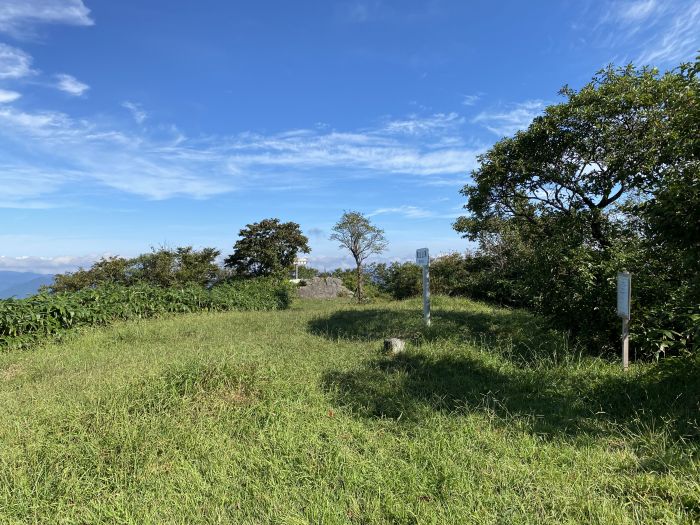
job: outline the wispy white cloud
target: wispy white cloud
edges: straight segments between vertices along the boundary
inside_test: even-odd
[[[473,94],[469,95],[464,95],[462,98],[462,105],[467,106],[472,106],[476,104],[481,98],[481,95],[476,94]]]
[[[69,186],[80,179],[80,174],[64,168],[53,169],[49,166],[35,165],[29,165],[21,160],[11,159],[0,161],[0,186],[2,190],[0,194],[0,208],[45,209],[55,207],[59,204],[53,200],[52,196],[62,187]]]
[[[55,75],[57,82],[56,87],[60,90],[74,96],[82,96],[90,87],[86,84],[79,81],[71,75],[67,74],[58,74]]]
[[[12,102],[20,98],[21,94],[17,92],[8,90],[0,89],[0,104]]]
[[[398,214],[408,218],[425,218],[432,217],[434,214],[430,211],[419,207],[408,205],[401,205],[403,206],[396,207],[380,208],[373,211],[368,214],[369,217],[385,214]]]
[[[619,2],[615,7],[612,15],[622,21],[630,23],[639,23],[649,18],[659,7],[657,0],[634,0],[636,1]]]
[[[472,122],[481,124],[487,129],[500,137],[513,135],[517,131],[527,128],[534,118],[543,112],[546,104],[541,100],[530,100],[513,105],[507,109],[494,111],[486,111],[482,112],[473,119]]]
[[[5,154],[0,172],[0,186],[4,187],[1,204],[10,204],[15,207],[26,201],[31,206],[35,206],[36,201],[76,185],[98,184],[154,199],[162,199],[182,195],[201,198],[231,190],[234,183],[223,179],[219,172],[225,172],[223,160],[212,155],[204,155],[200,160],[188,158],[185,151],[172,147],[173,142],[163,139],[156,141],[140,136],[131,136],[115,130],[104,129],[83,120],[77,121],[62,113],[52,112],[27,113],[8,106],[0,108],[0,138]],[[58,204],[55,196],[51,202]]]
[[[62,24],[84,26],[88,26],[94,23],[90,16],[90,11],[84,4],[83,0],[3,0],[0,4],[0,32],[6,32],[16,37],[20,37],[34,34],[34,28],[41,24]]]
[[[381,215],[399,215],[405,218],[412,219],[423,219],[427,218],[440,219],[454,219],[462,214],[456,211],[447,212],[443,210],[431,210],[411,205],[400,205],[402,206],[393,207],[379,208],[367,214],[370,217]]]
[[[615,50],[615,59],[618,63],[631,61],[639,65],[648,65],[658,67],[673,67],[681,62],[694,60],[700,48],[700,0],[620,0],[611,3],[591,29],[582,25],[581,29],[590,33],[597,46],[607,47]]]
[[[656,36],[645,44],[641,55],[637,58],[636,62],[643,65],[674,64],[694,59],[700,49],[700,1],[697,1],[681,12],[672,15],[670,20]]]
[[[128,101],[122,102],[122,106],[129,111],[134,119],[138,124],[143,124],[148,117],[148,113],[142,108],[140,104],[135,103]]]
[[[425,117],[411,114],[407,119],[391,120],[386,123],[382,130],[389,134],[399,134],[416,135],[433,134],[437,133],[444,135],[446,131],[453,131],[462,124],[464,123],[464,118],[453,112],[449,113],[438,113]]]
[[[332,168],[336,170],[363,170],[376,173],[401,173],[409,175],[432,175],[465,173],[474,167],[480,148],[454,147],[442,147],[439,142],[405,141],[379,131],[365,130],[361,132],[337,132],[319,133],[310,129],[301,133],[266,136],[251,134],[240,135],[229,144],[229,166],[237,171],[254,167],[280,168],[286,167],[298,170],[311,170],[321,168]]]
[[[0,79],[19,79],[30,75],[34,73],[31,67],[32,63],[32,57],[20,49],[6,44],[0,43]]]
[[[426,178],[464,177],[474,167],[481,147],[464,147],[457,138],[450,140],[455,129],[417,125],[417,116],[402,122],[434,130],[429,134],[396,133],[396,124],[350,132],[321,129],[297,130],[268,135],[249,133],[193,139],[184,136],[179,130],[165,127],[145,128],[136,133],[107,128],[57,112],[26,112],[10,106],[0,107],[0,140],[6,153],[6,171],[0,170],[0,185],[16,188],[5,201],[11,201],[15,207],[24,200],[33,203],[69,184],[98,184],[153,199],[165,199],[177,196],[204,198],[246,187],[268,190],[297,184],[302,179],[305,185],[326,184],[334,177],[373,177],[400,174]],[[50,172],[53,178],[51,183],[26,184],[33,169],[38,177]],[[456,121],[453,117],[427,117],[427,121]]]

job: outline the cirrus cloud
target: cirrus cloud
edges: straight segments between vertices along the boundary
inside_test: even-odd
[[[8,90],[0,89],[0,104],[13,102],[21,97],[21,94],[17,92]]]
[[[482,112],[473,119],[472,122],[481,124],[487,129],[500,137],[512,135],[518,131],[527,128],[534,118],[539,115],[544,111],[546,105],[544,101],[540,100],[531,100],[511,105],[503,110],[487,111]]]
[[[62,24],[82,26],[89,26],[95,24],[90,16],[90,11],[84,4],[83,0],[3,0],[0,4],[0,32],[8,33],[16,37],[22,37],[33,35],[35,26],[42,24]]]
[[[30,75],[34,73],[31,67],[32,63],[32,57],[28,54],[20,49],[6,44],[0,43],[0,79],[19,79]]]
[[[82,96],[90,87],[86,84],[79,81],[71,75],[67,74],[59,74],[55,75],[57,82],[56,87],[60,90],[74,96]]]

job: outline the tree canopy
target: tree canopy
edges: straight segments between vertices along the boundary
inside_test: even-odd
[[[614,273],[625,268],[635,273],[637,320],[634,336],[641,345],[668,347],[667,334],[686,345],[692,338],[692,323],[685,313],[697,306],[697,259],[686,254],[696,255],[700,234],[698,190],[700,149],[697,142],[700,134],[698,64],[682,66],[664,74],[649,68],[606,68],[578,91],[566,86],[560,92],[566,101],[548,107],[528,128],[502,140],[479,158],[480,164],[473,174],[473,182],[462,189],[468,214],[455,222],[455,229],[480,245],[480,255],[489,258],[495,282],[508,284],[509,293],[524,305],[533,307],[576,333],[585,333],[594,345],[613,346],[615,338]]]
[[[239,239],[234,246],[234,252],[225,259],[225,266],[234,270],[237,275],[252,277],[261,276],[277,275],[291,268],[298,253],[309,253],[311,250],[308,244],[308,239],[301,231],[299,224],[292,222],[281,222],[276,218],[269,218],[256,223],[249,224],[239,232]]]

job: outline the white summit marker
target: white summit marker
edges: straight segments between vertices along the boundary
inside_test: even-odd
[[[422,267],[423,301],[423,308],[424,318],[426,326],[430,326],[431,322],[430,315],[430,290],[429,267],[429,252],[428,248],[421,248],[416,251],[416,263]]]

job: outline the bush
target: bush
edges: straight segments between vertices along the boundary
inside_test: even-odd
[[[103,258],[95,263],[88,269],[81,268],[75,272],[56,275],[53,283],[48,289],[53,292],[72,292],[84,289],[97,287],[108,284],[129,285],[147,284],[166,288],[171,287],[181,287],[193,285],[206,286],[221,279],[224,274],[214,261],[220,252],[213,248],[204,248],[198,251],[188,246],[174,249],[160,248],[131,259],[116,257]]]
[[[374,299],[382,298],[384,290],[381,289],[375,281],[371,269],[371,265],[363,269],[364,274],[363,293],[363,299],[373,300]],[[343,284],[348,290],[355,291],[357,288],[357,275],[355,269],[335,269],[329,276],[340,278]]]
[[[233,281],[208,289],[195,285],[182,288],[165,288],[144,284],[131,286],[117,285],[105,285],[72,293],[40,294],[27,299],[17,299],[0,300],[0,347],[25,347],[41,339],[76,327],[105,325],[113,321],[156,317],[170,313],[182,313],[202,311],[263,310],[286,309],[292,301],[292,290],[288,283],[267,279],[256,279],[243,281]]]
[[[374,264],[368,267],[369,281],[382,292],[390,295],[395,299],[404,299],[416,296],[421,294],[422,286],[422,277],[421,268],[415,264],[410,262],[402,263],[395,262],[387,266],[385,263]]]

